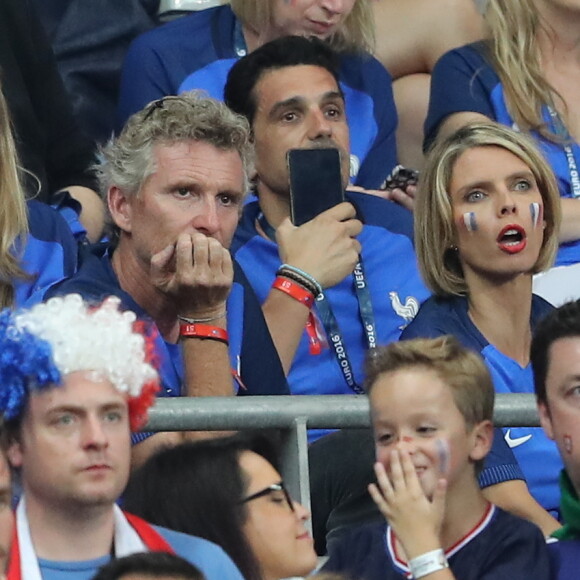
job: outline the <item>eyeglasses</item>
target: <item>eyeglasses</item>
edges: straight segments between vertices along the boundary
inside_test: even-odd
[[[280,495],[279,499],[286,502],[291,511],[294,511],[294,503],[287,490],[285,487],[283,482],[279,482],[271,485],[241,500],[240,503],[243,504],[265,496],[270,495],[276,497],[276,494]]]

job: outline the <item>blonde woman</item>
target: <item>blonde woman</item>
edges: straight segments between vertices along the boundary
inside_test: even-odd
[[[426,145],[471,121],[489,118],[533,135],[540,145],[557,177],[561,199],[563,220],[559,236],[560,246],[554,271],[536,280],[535,288],[551,301],[559,303],[568,298],[580,296],[580,155],[580,102],[577,97],[580,92],[580,3],[562,0],[488,0],[485,15],[488,31],[486,41],[465,46],[447,53],[437,64],[433,73],[429,112],[426,124]],[[552,275],[556,281],[551,285]]]
[[[0,291],[0,308],[20,306],[27,302],[39,301],[41,290],[74,273],[77,263],[77,245],[67,224],[57,212],[43,203],[32,201],[26,202],[20,178],[20,173],[10,119],[5,98],[0,90]]]
[[[234,0],[229,4],[196,12],[143,34],[130,47],[123,67],[118,114],[119,127],[134,113],[155,99],[193,89],[204,89],[214,98],[223,99],[223,89],[229,69],[241,57],[269,41],[288,35],[307,35],[327,39],[341,54],[340,80],[346,99],[348,117],[351,128],[351,177],[354,184],[369,189],[377,189],[396,164],[395,133],[397,118],[393,97],[391,78],[382,65],[367,52],[373,47],[372,0],[291,0]]]
[[[466,346],[481,353],[490,371],[496,391],[502,393],[534,393],[529,354],[533,327],[553,307],[541,297],[532,294],[532,275],[549,267],[556,251],[560,212],[558,192],[553,173],[531,140],[500,124],[488,122],[467,125],[437,144],[428,155],[415,210],[415,238],[420,271],[434,296],[423,304],[416,317],[403,332],[401,340],[452,334]],[[514,428],[505,430],[505,440],[512,450],[523,472],[533,498],[527,492],[526,486],[512,472],[487,464],[482,476],[488,498],[506,509],[535,522],[548,534],[559,525],[547,511],[557,516],[559,507],[558,475],[562,465],[556,448],[540,428]],[[503,443],[500,435],[493,448]]]

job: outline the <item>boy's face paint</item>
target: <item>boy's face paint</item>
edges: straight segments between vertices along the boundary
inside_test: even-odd
[[[456,482],[464,479],[466,471],[474,477],[472,462],[481,458],[475,447],[473,436],[455,402],[450,387],[433,371],[420,368],[404,369],[380,375],[371,391],[370,400],[377,461],[383,464],[389,475],[391,467],[392,451],[396,449],[406,451],[410,456],[423,490],[427,497],[431,497],[440,478],[446,477],[451,490]]]
[[[474,232],[478,230],[475,212],[467,212],[463,214],[463,221],[468,232]]]
[[[438,438],[435,442],[437,450],[439,462],[439,469],[442,476],[446,475],[449,469],[450,451],[449,445],[448,441],[444,439]]]
[[[537,202],[530,203],[530,210],[533,228],[537,228],[539,224],[543,224],[543,205]]]

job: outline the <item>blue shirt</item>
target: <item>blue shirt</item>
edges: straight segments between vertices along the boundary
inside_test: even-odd
[[[247,53],[240,25],[230,7],[225,5],[196,12],[145,33],[133,42],[126,56],[122,74],[118,115],[118,128],[122,127],[130,115],[140,110],[149,102],[165,96],[193,89],[202,89],[216,99],[223,100],[223,92],[229,70],[240,57]],[[351,153],[358,158],[361,167],[354,172],[356,184],[368,188],[378,188],[396,164],[396,151],[395,132],[397,124],[397,115],[392,92],[392,79],[384,67],[370,54],[341,54],[340,80],[345,96],[347,117],[350,125]]]
[[[156,526],[152,526],[173,549],[175,553],[199,568],[207,580],[243,580],[241,574],[228,555],[224,552],[222,548],[207,540]],[[111,559],[110,555],[91,560],[70,562],[52,561],[39,558],[39,566],[43,580],[90,580],[98,571],[100,567],[108,563]]]
[[[442,56],[436,65],[432,74],[429,110],[425,126],[425,149],[435,138],[440,125],[450,114],[461,112],[472,112],[479,113],[508,126],[517,128],[507,108],[503,87],[498,76],[485,56],[486,44],[479,42],[453,50]],[[561,198],[573,198],[570,169],[565,151],[561,145],[548,141],[539,135],[531,133],[556,175]],[[556,259],[556,265],[568,265],[580,262],[580,239],[561,244]],[[570,143],[576,161],[576,165],[580,164],[580,146],[576,143]],[[544,110],[543,115],[549,126],[551,122],[549,112]]]
[[[365,225],[358,239],[362,247],[362,258],[376,326],[376,340],[379,345],[398,340],[402,329],[407,324],[419,305],[429,294],[420,277],[410,234],[410,213],[395,204],[368,195],[348,192],[347,199],[356,205],[359,216]],[[260,211],[257,201],[246,205],[232,245],[232,251],[262,303],[266,300],[280,264],[277,244],[259,235],[254,224]],[[292,394],[353,394],[352,388],[348,386],[333,348],[326,347],[318,355],[310,354],[308,335],[304,331],[287,378]],[[368,348],[367,340],[360,314],[353,276],[349,275],[334,287],[324,290],[336,318],[357,384],[363,385],[363,364]],[[323,340],[328,340],[327,333],[318,325]],[[405,304],[410,305],[408,310],[403,311]],[[320,311],[315,305],[314,311]]]
[[[27,201],[29,231],[22,241],[17,241],[13,254],[20,257],[20,266],[29,277],[14,279],[15,301],[16,306],[30,306],[42,301],[42,297],[47,288],[73,274],[76,270],[78,258],[78,246],[71,231],[66,222],[57,211],[43,203],[35,201]]]

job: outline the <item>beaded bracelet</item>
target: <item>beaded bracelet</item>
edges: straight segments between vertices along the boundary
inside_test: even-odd
[[[309,309],[311,309],[314,303],[314,295],[301,285],[287,278],[278,275],[273,284],[272,287],[283,292],[304,305]]]
[[[226,317],[227,311],[225,310],[221,313],[213,317],[196,319],[197,318],[190,318],[178,315],[177,318],[182,321],[188,324],[195,324],[211,322]]]
[[[293,272],[288,271],[284,271],[280,272],[279,270],[277,275],[289,279],[298,284],[308,291],[314,296],[317,296],[318,292],[316,287],[310,283],[310,281],[300,275]]]
[[[285,275],[284,272],[289,273],[289,272],[300,276],[308,281],[316,290],[315,295],[316,296],[322,293],[323,289],[319,282],[312,276],[306,272],[294,266],[287,264],[282,264],[277,271],[277,275]]]
[[[221,342],[227,345],[229,344],[229,336],[227,330],[214,326],[195,323],[197,324],[180,324],[180,336],[186,338],[196,338],[213,340]]]

